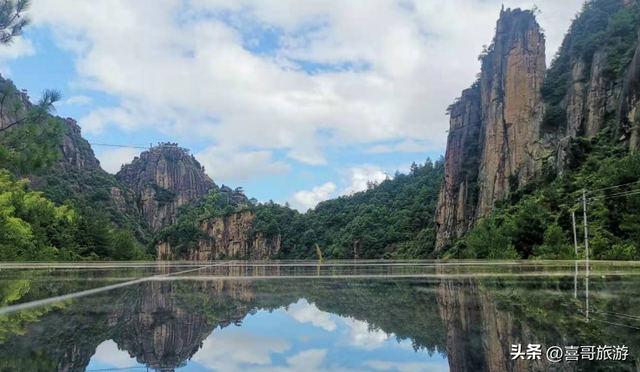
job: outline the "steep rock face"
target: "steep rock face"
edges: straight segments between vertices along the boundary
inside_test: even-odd
[[[545,59],[545,40],[532,12],[519,10],[502,9],[493,44],[482,59],[482,69],[479,80],[472,88],[465,91],[459,101],[451,106],[451,126],[445,157],[445,179],[440,195],[436,217],[438,235],[437,248],[447,244],[454,238],[467,232],[478,219],[487,215],[497,201],[504,199],[509,193],[511,187],[525,184],[539,172],[541,167],[540,157],[545,150],[540,140],[540,129],[544,108],[540,91],[546,70]]]
[[[151,229],[156,230],[170,225],[176,221],[178,208],[183,205],[199,199],[216,186],[214,182],[205,174],[204,169],[197,160],[186,151],[175,144],[160,144],[160,145],[142,153],[139,158],[135,158],[131,164],[127,164],[116,174],[116,178],[133,190],[138,198],[138,203],[144,217]]]
[[[81,129],[73,118],[64,118],[65,130],[60,148],[62,161],[61,163],[62,167],[73,167],[91,171],[101,169],[100,164],[88,142],[82,137]]]
[[[640,148],[640,43],[638,43],[631,63],[626,72],[620,95],[618,113],[618,121],[620,124],[619,134],[624,139],[629,138],[629,146],[632,151],[638,151]],[[640,40],[640,29],[638,32],[638,40]]]
[[[482,122],[482,113],[480,91],[479,85],[475,86],[464,91],[460,100],[450,107],[450,124],[445,161],[445,176],[439,197],[438,209],[436,215],[438,245],[442,245],[451,240],[452,236],[461,236],[474,224],[477,199],[477,184],[480,134]]]
[[[198,246],[187,252],[186,258],[190,260],[215,260],[228,258],[260,260],[271,259],[279,252],[281,244],[280,236],[268,237],[262,233],[250,234],[255,212],[247,210],[238,212],[226,217],[219,217],[203,220],[201,228],[209,238],[199,241]],[[177,257],[170,244],[165,241],[156,245],[157,259],[173,259]]]
[[[619,89],[614,80],[605,77],[606,55],[603,50],[597,50],[591,59],[589,69],[583,58],[578,56],[571,59],[571,86],[565,99],[567,111],[567,136],[573,138],[580,136],[592,137],[599,133],[604,124],[606,113],[615,111],[618,103],[617,98],[619,94]]]
[[[515,177],[518,185],[526,183],[540,170],[540,163],[536,157],[539,152],[540,126],[544,109],[540,90],[543,84],[546,69],[545,60],[545,39],[531,11],[509,10],[502,11],[498,22],[493,51],[483,58],[480,82],[483,113],[483,144],[479,175],[479,191],[478,216],[482,217],[488,214],[496,202],[505,198],[508,194],[512,185],[511,177]]]

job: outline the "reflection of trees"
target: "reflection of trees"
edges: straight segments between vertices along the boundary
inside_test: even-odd
[[[595,320],[587,323],[580,311],[581,302],[573,298],[573,281],[562,277],[515,281],[506,279],[356,279],[348,280],[330,279],[298,280],[294,279],[201,281],[153,281],[78,299],[61,306],[52,306],[15,313],[0,319],[0,371],[83,371],[100,343],[111,339],[141,363],[159,370],[171,370],[185,363],[199,350],[204,339],[216,328],[241,323],[246,316],[258,310],[270,311],[295,303],[302,297],[324,311],[366,322],[374,329],[395,334],[397,338],[411,340],[415,348],[446,355],[452,371],[515,371],[544,370],[550,367],[540,362],[510,363],[509,350],[511,344],[576,345],[627,344],[632,352],[640,342],[632,330],[616,329]],[[633,282],[613,287],[606,283],[593,283],[593,306],[597,309],[628,314],[640,310]],[[46,290],[46,285],[38,286],[23,277],[15,281],[3,281],[0,290],[5,305]],[[609,364],[597,365],[603,371],[629,370],[630,364]],[[619,291],[614,297],[597,296],[598,291],[603,292]],[[589,365],[575,363],[574,370],[588,370]]]

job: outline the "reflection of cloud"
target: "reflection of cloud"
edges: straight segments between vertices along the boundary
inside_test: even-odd
[[[342,320],[349,329],[345,332],[349,335],[349,341],[352,346],[365,350],[372,350],[380,348],[386,340],[387,340],[394,334],[387,334],[380,330],[370,330],[369,325],[365,322],[348,318]]]
[[[204,341],[201,349],[191,358],[208,369],[224,371],[236,371],[247,370],[246,366],[240,366],[243,364],[267,366],[271,364],[270,353],[282,353],[292,347],[287,341],[277,338],[267,338],[239,331],[237,332],[213,333]]]
[[[323,329],[327,331],[334,331],[336,328],[336,323],[331,318],[329,313],[319,310],[314,304],[310,304],[304,300],[300,300],[286,311],[290,315],[297,321],[301,323],[311,323],[315,326]]]
[[[92,359],[104,364],[112,366],[116,368],[124,368],[138,365],[135,359],[130,356],[128,352],[119,349],[116,343],[113,340],[109,340],[102,343],[97,347]]]
[[[287,362],[291,368],[292,371],[318,371],[327,354],[327,350],[307,350],[291,357],[287,359]]]
[[[387,371],[410,372],[449,372],[448,364],[442,364],[419,362],[391,362],[371,360],[363,363],[365,365],[372,368],[377,371]]]

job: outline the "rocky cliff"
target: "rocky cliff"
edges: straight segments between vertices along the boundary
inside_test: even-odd
[[[46,197],[58,204],[71,201],[78,207],[89,206],[106,214],[115,226],[130,229],[136,232],[141,241],[146,234],[139,212],[136,206],[133,192],[102,169],[88,141],[82,137],[81,128],[74,119],[55,117],[43,112],[39,125],[55,122],[61,126],[61,138],[57,148],[59,154],[56,162],[49,168],[28,174],[16,174],[30,179],[30,187],[43,192]],[[0,110],[0,127],[13,123],[18,123],[9,130],[32,122],[28,113],[34,106],[25,90],[18,91],[12,81],[0,77],[0,89],[2,93],[4,110]],[[20,110],[7,110],[6,108],[20,106]]]
[[[225,217],[217,217],[203,220],[201,224],[201,228],[207,238],[200,240],[196,246],[178,255],[168,241],[161,241],[156,248],[158,260],[184,258],[191,260],[245,259],[258,260],[272,259],[279,252],[281,245],[281,236],[268,237],[261,233],[251,234],[255,212],[248,210],[244,210]]]
[[[533,13],[529,11],[502,9],[496,28],[496,35],[491,45],[481,57],[482,67],[479,80],[450,107],[450,129],[445,158],[445,179],[440,195],[436,218],[438,234],[438,247],[447,244],[454,237],[464,234],[477,220],[490,212],[496,201],[504,199],[512,188],[525,183],[536,175],[541,166],[539,159],[543,150],[540,143],[540,130],[544,109],[541,93],[546,68],[545,61],[545,39]]]
[[[180,148],[177,144],[165,143],[144,152],[131,163],[126,165],[116,174],[116,178],[135,192],[141,212],[150,228],[155,231],[173,224],[176,220],[178,208],[188,203],[197,201],[217,185],[205,174],[204,169],[197,160],[184,149]]]
[[[496,204],[543,173],[564,176],[570,167],[572,144],[576,138],[603,140],[635,150],[640,146],[640,116],[638,109],[640,86],[639,6],[635,0],[593,0],[586,3],[570,28],[549,70],[545,69],[545,41],[532,11],[502,9],[493,42],[480,58],[482,63],[479,80],[450,107],[450,128],[445,159],[445,178],[440,194],[436,216],[437,230],[437,249],[455,241],[491,213]]]

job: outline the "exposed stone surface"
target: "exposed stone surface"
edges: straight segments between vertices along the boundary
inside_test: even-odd
[[[138,198],[139,207],[150,228],[156,230],[170,225],[175,222],[179,206],[198,200],[217,185],[205,174],[204,169],[197,160],[186,151],[175,144],[162,144],[144,152],[130,164],[125,165],[115,177],[133,190]]]
[[[267,237],[262,233],[250,234],[255,212],[248,210],[238,212],[226,217],[211,218],[203,221],[201,227],[209,238],[199,242],[197,247],[188,251],[185,258],[191,260],[217,260],[226,258],[260,260],[271,259],[279,252],[281,244],[280,236],[272,237]],[[165,241],[158,244],[156,250],[158,259],[173,259],[178,258],[169,243]]]
[[[494,44],[494,50],[484,58],[480,79],[483,115],[483,142],[478,181],[479,189],[479,198],[477,212],[479,217],[487,215],[497,201],[504,199],[510,191],[510,177],[516,177],[519,185],[526,183],[540,170],[540,162],[536,160],[536,146],[540,138],[540,127],[544,108],[540,91],[543,83],[546,69],[545,60],[545,38],[531,11],[507,10],[501,12]]]
[[[477,184],[480,134],[482,122],[481,100],[479,85],[464,91],[460,100],[452,105],[450,109],[450,124],[445,161],[445,176],[440,193],[438,208],[436,215],[438,245],[442,245],[451,240],[452,236],[461,236],[473,225],[475,218],[475,210],[477,202]]]
[[[437,248],[449,243],[452,239],[465,233],[478,219],[487,215],[497,201],[504,199],[508,194],[515,179],[516,186],[526,183],[538,173],[541,167],[540,157],[545,148],[540,142],[540,129],[544,108],[540,90],[542,86],[546,69],[545,60],[545,38],[531,11],[502,9],[493,46],[482,59],[482,70],[477,85],[465,91],[459,101],[451,107],[451,127],[445,157],[445,180],[440,196],[436,218],[438,234]]]
[[[618,106],[618,115],[617,120],[620,126],[619,133],[621,139],[629,139],[630,150],[637,151],[640,147],[640,44],[638,42],[634,56],[630,65],[627,70],[624,81],[622,85]],[[638,32],[638,38],[640,41],[640,29]]]
[[[67,118],[63,120],[65,125],[65,130],[60,148],[62,160],[61,164],[64,168],[69,166],[90,171],[100,169],[100,164],[88,142],[82,137],[81,129],[73,118]]]

